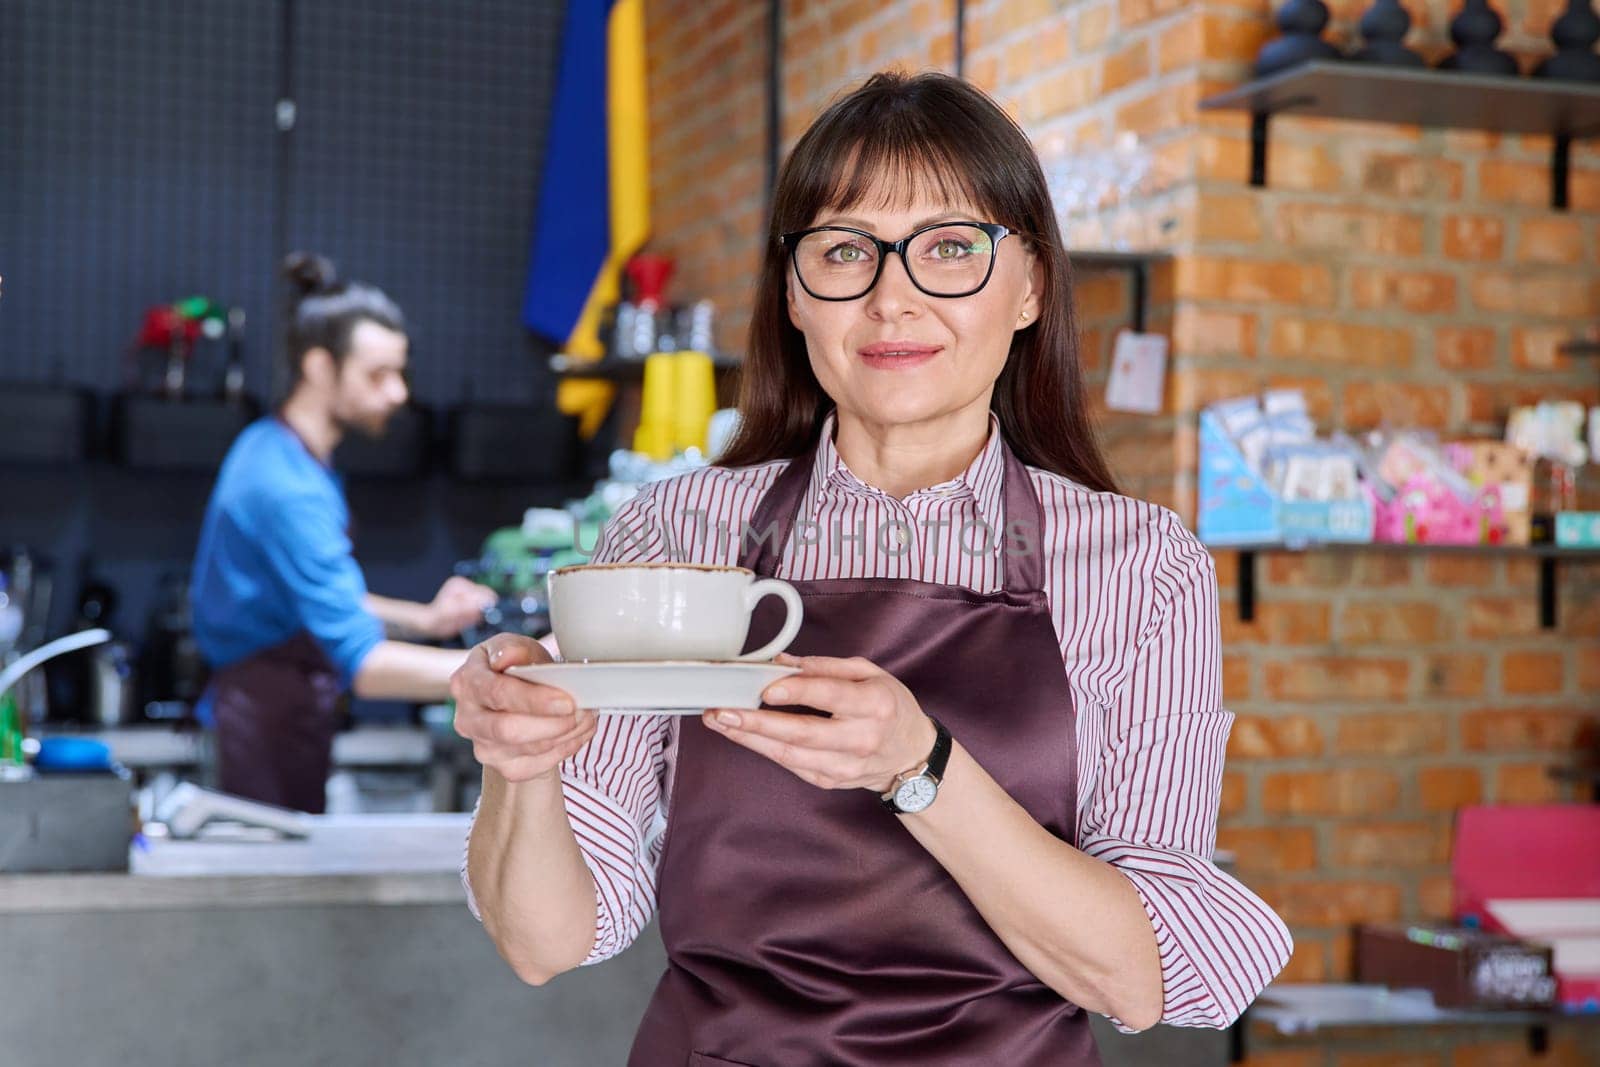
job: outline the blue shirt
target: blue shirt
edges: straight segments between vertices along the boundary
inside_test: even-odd
[[[238,436],[224,461],[207,508],[191,582],[194,633],[201,652],[213,667],[227,666],[306,631],[318,643],[348,689],[365,658],[384,637],[383,624],[363,606],[367,589],[348,536],[349,514],[340,477],[317,459],[287,425],[274,417],[258,419]]]

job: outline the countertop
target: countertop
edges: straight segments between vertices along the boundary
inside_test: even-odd
[[[0,913],[166,910],[342,904],[359,905],[403,905],[465,902],[459,874],[470,815],[452,814],[305,816],[313,830],[304,840],[242,840],[216,837],[186,841],[144,838],[131,849],[129,873],[0,875]]]

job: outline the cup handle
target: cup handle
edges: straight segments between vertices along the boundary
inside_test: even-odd
[[[803,619],[803,606],[799,594],[789,583],[776,579],[759,579],[743,590],[744,609],[751,612],[758,601],[769,595],[775,595],[784,601],[786,608],[786,618],[780,633],[762,648],[736,657],[740,661],[766,661],[785,650],[797,635]]]

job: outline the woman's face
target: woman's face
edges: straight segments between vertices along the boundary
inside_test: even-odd
[[[912,284],[900,255],[889,254],[875,287],[855,300],[831,301],[814,298],[797,280],[792,260],[787,273],[788,309],[792,323],[804,335],[813,372],[843,418],[854,418],[884,428],[936,423],[964,413],[987,413],[993,386],[1004,365],[1015,331],[1038,321],[1043,275],[1035,257],[1014,234],[995,244],[993,272],[984,288],[968,297],[931,297]],[[947,221],[997,222],[965,201],[949,202],[893,195],[897,190],[879,185],[847,212],[825,208],[809,225],[852,227],[892,243],[932,223]],[[850,261],[862,253],[848,246],[834,255]],[[940,257],[960,252],[953,244],[934,248]],[[934,273],[930,266],[917,273],[924,281]]]

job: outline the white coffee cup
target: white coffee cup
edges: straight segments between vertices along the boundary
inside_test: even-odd
[[[581,565],[557,569],[547,579],[551,623],[562,657],[568,661],[674,660],[765,661],[787,648],[797,634],[803,618],[802,600],[792,585],[777,579],[758,579],[749,569],[727,566],[619,563]],[[769,595],[782,598],[788,611],[779,635],[761,648],[741,655],[756,602]]]

